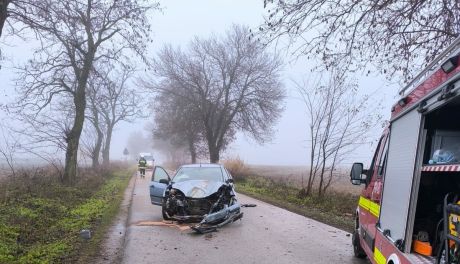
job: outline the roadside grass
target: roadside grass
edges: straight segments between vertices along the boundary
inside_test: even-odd
[[[243,194],[253,197],[266,202],[286,209],[293,212],[316,220],[352,233],[354,226],[354,221],[353,217],[357,204],[359,196],[355,194],[335,192],[331,191],[321,198],[315,196],[311,196],[302,198],[298,196],[300,190],[298,187],[290,185],[284,182],[271,179],[260,176],[248,176],[244,177],[236,177],[236,191]]]
[[[99,174],[89,171],[84,171],[84,176],[74,187],[62,186],[57,179],[46,174],[32,177],[28,174],[8,180],[0,186],[0,191],[3,195],[0,199],[0,263],[87,263],[99,250],[100,243],[104,236],[117,212],[133,170],[118,167]],[[86,242],[79,235],[81,229],[89,229],[92,233],[92,238]]]

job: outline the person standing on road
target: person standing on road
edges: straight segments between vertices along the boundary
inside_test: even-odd
[[[140,173],[141,178],[145,178],[145,173],[147,162],[145,158],[143,157],[142,156],[139,160],[139,164],[138,165]]]

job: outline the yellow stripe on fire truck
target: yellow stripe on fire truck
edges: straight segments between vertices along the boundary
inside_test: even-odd
[[[374,247],[374,259],[377,264],[384,264],[386,263],[386,259],[385,257],[380,251],[377,247]]]
[[[359,202],[359,206],[368,211],[373,215],[378,218],[379,217],[380,209],[380,205],[376,203],[375,203],[368,199],[362,196],[360,196]]]

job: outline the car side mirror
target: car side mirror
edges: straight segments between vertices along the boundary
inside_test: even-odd
[[[162,183],[168,185],[169,184],[169,180],[167,179],[161,179],[160,178],[159,183]]]
[[[365,178],[363,178],[364,169],[363,168],[363,163],[354,163],[352,167],[350,175],[352,185],[359,185],[365,183]]]
[[[230,178],[229,179],[228,178],[226,182],[229,183],[227,184],[234,183],[234,180]]]

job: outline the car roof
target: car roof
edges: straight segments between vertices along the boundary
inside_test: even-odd
[[[198,163],[200,164],[189,164],[183,165],[180,167],[193,168],[203,167],[206,168],[212,168],[216,167],[220,168],[224,167],[220,164],[203,163]]]

